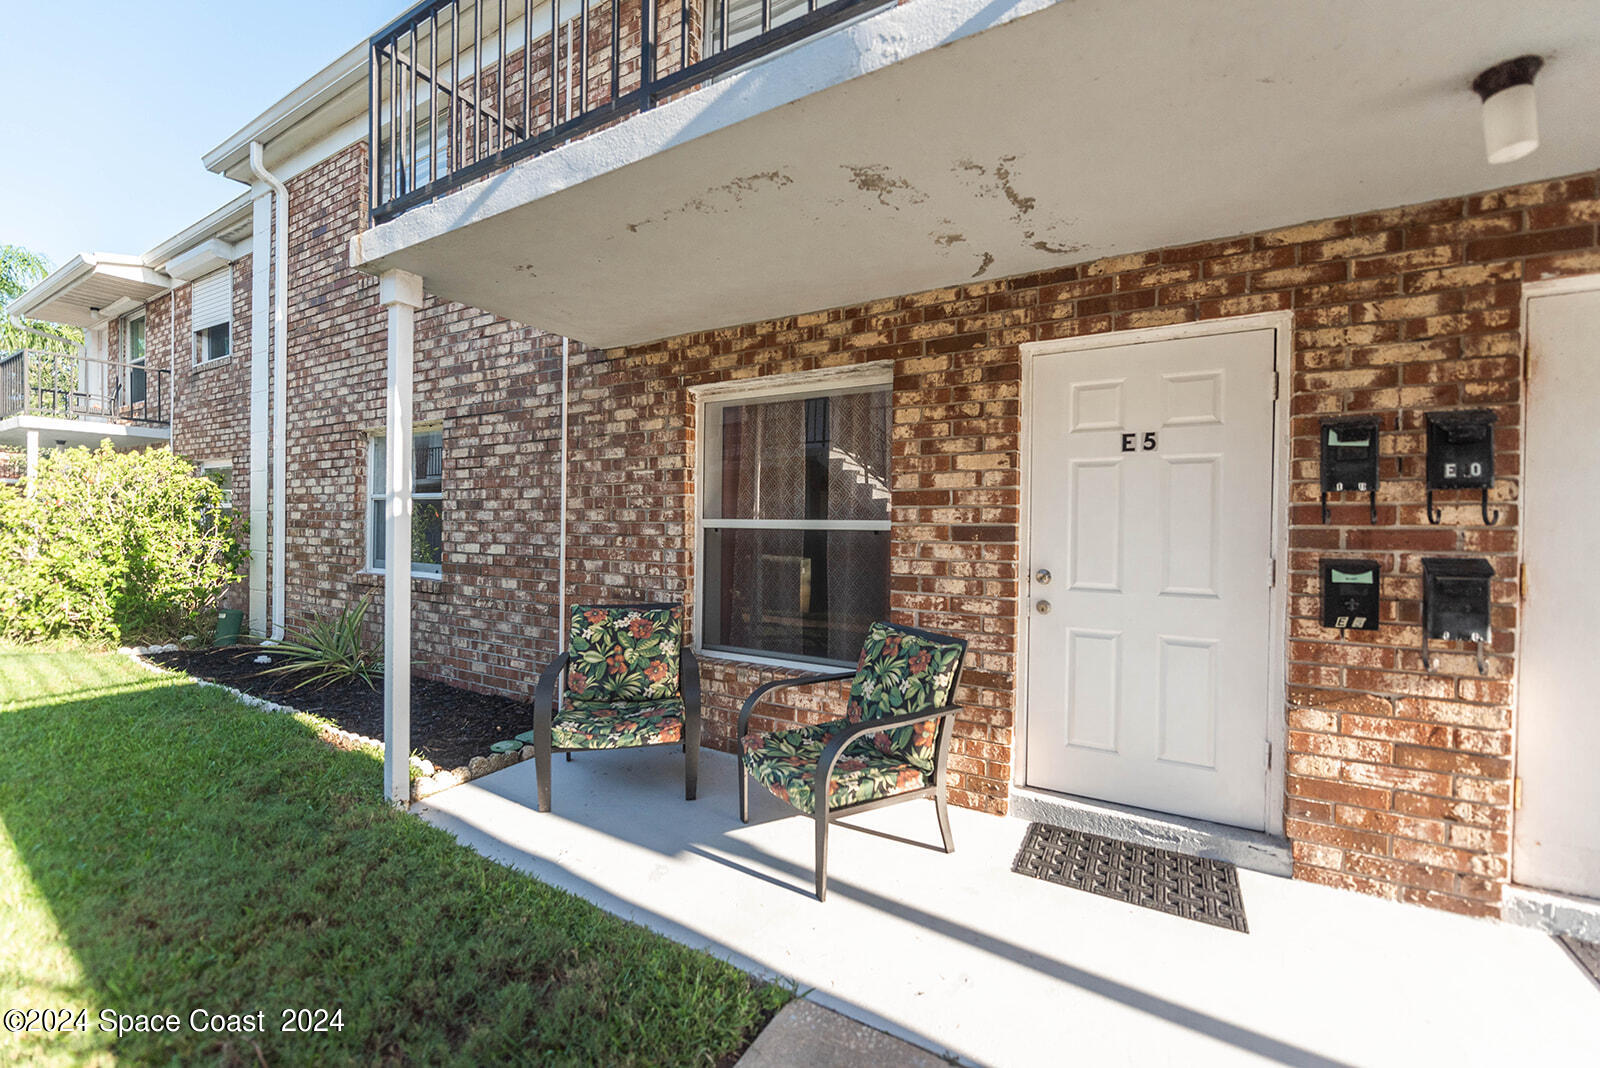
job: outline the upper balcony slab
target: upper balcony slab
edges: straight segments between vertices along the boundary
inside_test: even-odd
[[[410,210],[358,236],[351,258],[368,272],[400,268],[421,275],[429,292],[606,347],[1387,206],[1405,204],[1591,169],[1600,157],[1600,20],[1578,17],[1583,3],[1533,0],[1510,9],[1492,0],[1412,0],[1405,4],[1282,5],[1281,0],[1176,5],[1164,0],[911,0],[817,37],[679,98]],[[1523,162],[1491,168],[1485,159],[1473,76],[1498,61],[1529,52],[1549,58],[1537,84],[1544,146]]]

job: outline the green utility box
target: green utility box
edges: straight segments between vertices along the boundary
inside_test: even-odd
[[[215,635],[213,645],[217,647],[233,645],[237,643],[240,634],[244,612],[237,609],[222,609],[218,611]]]

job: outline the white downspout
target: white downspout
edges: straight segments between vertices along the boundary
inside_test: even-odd
[[[169,356],[167,388],[169,394],[166,398],[169,435],[168,442],[168,451],[175,451],[172,447],[172,433],[178,424],[176,408],[178,398],[179,368],[178,364],[179,358],[176,343],[176,284],[168,292],[169,312]]]
[[[289,202],[288,188],[264,166],[262,144],[252,141],[250,149],[250,166],[253,175],[272,189],[275,197],[275,224],[272,333],[273,337],[271,441],[271,501],[270,526],[271,592],[270,603],[272,638],[283,638],[285,617],[286,479],[286,447],[287,277]]]
[[[569,338],[562,337],[562,373],[560,409],[560,432],[561,438],[559,452],[560,476],[558,534],[558,618],[557,622],[558,640],[557,653],[565,652],[568,629],[565,586],[567,554],[568,464],[568,400],[569,378]]]

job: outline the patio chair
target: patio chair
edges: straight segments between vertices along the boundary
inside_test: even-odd
[[[691,801],[696,799],[701,725],[698,665],[693,653],[683,641],[681,605],[673,604],[575,605],[569,611],[568,649],[542,671],[535,690],[534,727],[539,812],[550,812],[551,753],[591,750],[608,750],[659,745],[682,745],[686,754],[685,795]],[[555,686],[559,679],[564,685],[561,710],[554,710]]]
[[[947,812],[947,760],[953,721],[960,707],[949,703],[957,688],[967,642],[961,639],[886,623],[876,623],[869,629],[855,670],[770,682],[756,689],[744,703],[737,723],[740,748],[739,794],[741,822],[749,822],[748,781],[754,778],[776,796],[815,819],[815,890],[819,901],[825,899],[828,824],[844,815],[920,798],[933,798],[945,853],[954,852]],[[758,736],[748,734],[749,719],[760,698],[777,689],[853,679],[844,718]]]

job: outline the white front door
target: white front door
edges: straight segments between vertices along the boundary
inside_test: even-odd
[[[1600,290],[1532,298],[1528,307],[1529,373],[1522,494],[1522,527],[1526,580],[1522,621],[1516,769],[1521,781],[1522,807],[1514,814],[1513,879],[1528,885],[1600,899],[1600,716],[1595,695],[1600,692],[1600,657],[1596,657],[1596,606],[1600,604],[1600,570],[1597,566],[1597,526],[1600,520],[1600,305]]]
[[[1026,779],[1032,786],[1255,829],[1265,826],[1271,627],[1272,496],[1275,332],[1267,329],[1035,356],[1029,470],[1030,558],[1034,574],[1028,599]]]

